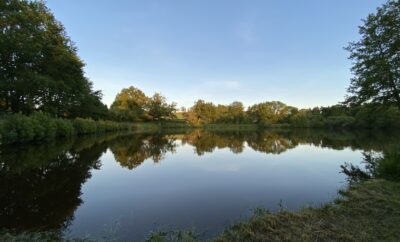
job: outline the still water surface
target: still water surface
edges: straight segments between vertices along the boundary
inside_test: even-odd
[[[40,145],[2,147],[0,151],[0,228],[20,230],[54,230],[68,238],[84,237],[97,238],[112,238],[123,241],[142,241],[151,231],[195,228],[205,239],[214,235],[233,223],[248,218],[254,208],[262,207],[275,212],[281,203],[285,208],[295,210],[307,205],[317,206],[336,198],[338,189],[347,186],[346,178],[339,167],[345,162],[359,164],[362,160],[362,152],[371,150],[382,151],[398,141],[399,136],[395,134],[382,134],[378,132],[350,132],[311,130],[247,132],[210,132],[194,130],[181,133],[171,133],[118,135],[114,134],[97,137],[86,137]]]

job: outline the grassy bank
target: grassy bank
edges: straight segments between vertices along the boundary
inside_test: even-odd
[[[223,234],[212,240],[217,242],[234,241],[400,241],[400,183],[396,182],[379,179],[374,179],[357,184],[340,194],[343,196],[333,202],[320,208],[306,208],[298,212],[281,211],[275,214],[264,212],[256,215],[247,222],[237,224],[230,227]]]
[[[74,135],[79,135],[101,133],[112,131],[130,130],[133,129],[132,124],[107,121],[77,118],[72,120],[67,119],[55,118],[43,113],[35,113],[34,115],[28,116],[17,114],[4,115],[0,117],[0,144],[24,143],[26,142],[50,140],[60,137],[70,137]]]

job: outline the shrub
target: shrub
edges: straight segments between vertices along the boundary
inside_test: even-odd
[[[325,126],[331,128],[347,128],[352,126],[353,125],[355,121],[353,117],[347,116],[331,116],[326,119],[324,123]]]
[[[9,144],[17,142],[24,142],[44,140],[50,140],[59,137],[69,137],[75,134],[82,134],[99,133],[111,131],[126,130],[130,129],[132,125],[125,123],[120,123],[109,121],[95,121],[91,119],[76,118],[75,120],[70,120],[58,118],[54,118],[47,114],[43,113],[35,113],[30,116],[25,116],[21,114],[9,114],[0,116],[0,144]]]
[[[73,124],[70,120],[60,119],[56,119],[57,132],[56,136],[61,137],[69,137],[74,135],[75,134],[75,130]]]
[[[91,119],[76,118],[73,122],[73,125],[75,129],[77,134],[83,134],[96,133],[97,129],[97,126],[95,121]]]

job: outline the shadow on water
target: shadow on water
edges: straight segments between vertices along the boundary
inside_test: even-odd
[[[256,151],[268,154],[279,154],[303,144],[339,150],[347,148],[358,150],[370,151],[390,157],[389,151],[399,148],[399,135],[395,133],[330,131],[316,130],[286,130],[254,132],[211,132],[199,130],[192,130],[185,133],[169,133],[122,135],[114,134],[102,136],[91,136],[39,145],[31,145],[8,147],[0,147],[0,228],[18,231],[57,231],[61,234],[73,219],[75,210],[82,204],[81,193],[82,186],[91,176],[91,170],[101,168],[100,158],[109,148],[118,164],[128,169],[134,169],[142,164],[145,160],[150,159],[156,162],[162,161],[167,153],[174,152],[179,144],[193,146],[194,153],[200,156],[218,149],[226,148],[236,154],[243,152],[246,146]],[[386,167],[377,165],[378,158],[370,156],[365,152],[366,169],[362,170],[353,166],[342,166],[346,174],[367,178],[373,176],[379,176],[395,167],[400,174],[399,166],[388,159]]]

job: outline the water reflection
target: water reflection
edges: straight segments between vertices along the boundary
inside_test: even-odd
[[[100,157],[109,149],[115,159],[121,166],[130,170],[135,169],[149,159],[157,163],[164,159],[168,153],[174,153],[179,146],[190,145],[196,157],[211,153],[218,149],[227,149],[234,154],[240,154],[248,147],[254,151],[267,154],[281,154],[302,144],[338,150],[349,148],[356,150],[383,152],[398,148],[399,135],[394,133],[388,134],[377,132],[349,132],[314,130],[289,130],[254,132],[210,132],[198,130],[192,130],[184,133],[119,135],[115,134],[98,137],[92,136],[63,141],[59,141],[44,145],[32,145],[16,147],[0,147],[0,228],[6,228],[20,231],[27,230],[56,230],[61,234],[70,224],[74,217],[75,210],[83,203],[81,196],[82,185],[90,178],[93,170],[101,169]]]
[[[137,167],[147,159],[152,159],[156,163],[160,161],[164,158],[165,154],[169,152],[174,152],[176,147],[175,138],[170,136],[162,135],[148,135],[139,135],[119,138],[114,141],[110,143],[110,148],[114,156],[115,160],[119,162],[121,166],[125,167],[131,170],[132,169]]]
[[[91,169],[99,169],[101,165],[99,159],[108,147],[106,141],[116,137],[116,135],[99,137],[87,137],[76,140],[60,141],[43,145],[35,145],[16,147],[2,147],[0,159],[0,227],[18,231],[22,230],[46,230],[59,231],[67,227],[72,219],[76,208],[83,202],[80,198],[82,184],[91,176]]]

